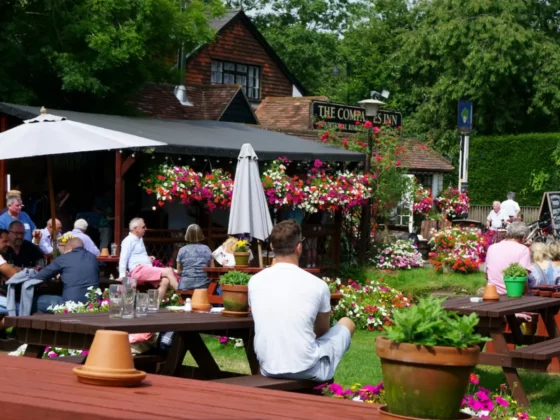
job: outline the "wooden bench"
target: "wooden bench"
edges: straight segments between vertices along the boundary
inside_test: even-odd
[[[529,360],[549,362],[554,357],[560,356],[560,337],[544,341],[538,343],[510,351],[510,356],[517,358]]]
[[[251,375],[249,376],[240,376],[214,380],[210,382],[217,382],[226,384],[250,387],[266,389],[278,390],[307,393],[320,393],[313,389],[322,383],[320,383],[309,380],[279,379],[266,377],[261,375]]]

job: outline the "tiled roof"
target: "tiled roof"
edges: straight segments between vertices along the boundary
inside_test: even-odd
[[[302,130],[309,129],[310,125],[310,103],[313,101],[328,101],[328,98],[321,96],[308,96],[306,97],[269,97],[265,98],[256,110],[256,114],[262,126],[271,129],[291,130],[298,129]]]
[[[218,18],[213,19],[209,21],[209,25],[215,30],[218,32],[225,26],[235,17],[236,17],[239,12],[241,12],[241,9],[230,9],[222,16]]]
[[[149,116],[160,118],[182,119],[195,120],[218,120],[222,115],[231,101],[241,88],[239,85],[186,85],[187,97],[193,106],[185,106],[180,104],[174,94],[174,90],[175,86],[170,84],[160,84],[148,83],[142,87],[133,100],[138,109]]]
[[[267,97],[256,110],[256,114],[262,126],[266,128],[302,138],[319,141],[319,131],[310,129],[310,101],[330,101],[325,97],[318,96],[316,97]],[[454,168],[442,155],[418,139],[409,138],[402,141],[406,152],[401,159],[403,167],[413,172],[452,172]],[[352,134],[348,133],[347,137],[352,139]]]
[[[419,172],[423,171],[432,172],[450,172],[454,170],[454,168],[446,158],[429,146],[417,139],[411,138],[406,138],[403,143],[406,152],[402,159],[403,165],[411,171],[415,171]]]

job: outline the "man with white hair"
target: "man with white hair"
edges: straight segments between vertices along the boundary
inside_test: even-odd
[[[493,201],[493,210],[489,214],[487,218],[487,227],[494,230],[501,229],[504,221],[509,221],[508,216],[502,211],[500,201]]]
[[[176,291],[178,287],[178,282],[176,277],[171,268],[154,267],[152,263],[155,258],[148,255],[143,241],[143,237],[147,228],[142,218],[133,218],[129,224],[129,235],[122,241],[121,246],[119,265],[119,279],[126,277],[128,271],[131,277],[136,279],[138,283],[143,283],[147,282],[156,284],[159,283],[159,296],[160,302],[165,296],[170,285]]]
[[[86,233],[88,225],[87,221],[83,219],[77,219],[74,224],[74,229],[70,233],[73,237],[78,238],[82,240],[84,249],[90,252],[96,256],[96,257],[100,255],[100,251],[91,239]]]
[[[508,192],[507,195],[507,200],[502,203],[501,204],[501,208],[508,219],[510,217],[517,218],[520,212],[520,208],[519,204],[515,201],[515,193],[513,192]]]
[[[511,263],[518,263],[530,272],[532,270],[532,266],[529,248],[524,245],[529,230],[524,222],[514,222],[508,225],[506,233],[506,239],[489,247],[486,258],[486,276],[488,283],[495,285],[498,293],[502,295],[506,294],[506,290],[502,271],[508,267]]]
[[[36,227],[28,214],[24,211],[22,211],[22,201],[20,196],[12,195],[7,198],[7,211],[0,216],[0,228],[8,230],[10,224],[14,221],[19,221],[23,224],[25,232],[24,233],[24,239],[30,242],[32,241],[32,232],[36,230]]]
[[[38,245],[41,250],[45,255],[49,255],[53,254],[52,228],[52,219],[49,219],[46,228],[40,230],[39,240]],[[56,236],[55,243],[61,237],[62,225],[60,221],[56,218]]]

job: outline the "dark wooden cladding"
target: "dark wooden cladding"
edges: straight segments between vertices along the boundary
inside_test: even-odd
[[[241,64],[258,65],[261,71],[261,96],[260,101],[268,96],[292,96],[293,90],[292,83],[260,43],[240,20],[236,19],[218,34],[215,41],[209,45],[202,48],[193,55],[187,63],[185,79],[185,84],[211,84],[211,63],[212,59],[229,61]]]

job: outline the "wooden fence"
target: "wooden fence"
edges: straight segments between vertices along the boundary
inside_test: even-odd
[[[471,205],[469,209],[469,219],[479,221],[485,223],[487,219],[488,215],[492,209],[492,205]],[[525,207],[521,207],[520,215],[523,215],[524,221],[528,223],[532,222],[538,219],[539,213],[539,207],[531,207],[527,206]]]

